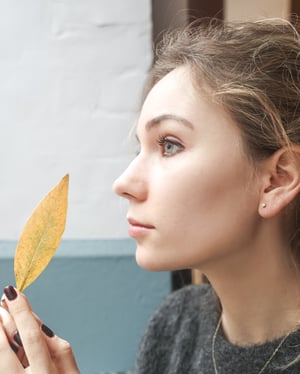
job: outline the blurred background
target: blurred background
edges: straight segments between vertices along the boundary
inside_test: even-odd
[[[214,17],[228,19],[250,19],[265,17],[280,17],[289,18],[292,13],[299,13],[300,4],[297,0],[166,0],[40,0],[2,0],[0,4],[0,107],[1,111],[0,160],[0,285],[14,284],[13,259],[16,244],[26,220],[39,201],[66,173],[70,173],[69,210],[65,234],[54,259],[37,281],[25,291],[34,308],[46,324],[72,343],[82,374],[95,374],[103,372],[122,372],[132,370],[139,341],[150,316],[167,294],[187,283],[203,281],[200,273],[187,271],[154,274],[138,269],[134,258],[135,244],[127,236],[126,210],[128,205],[111,192],[112,183],[134,156],[136,148],[128,133],[137,118],[140,106],[140,97],[145,79],[152,63],[154,46],[159,41],[164,30],[184,25],[200,17]]]

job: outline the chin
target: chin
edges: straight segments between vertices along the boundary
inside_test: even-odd
[[[148,250],[145,250],[145,248],[140,248],[138,245],[136,252],[135,258],[138,265],[140,267],[145,270],[155,272],[167,271],[171,271],[178,270],[178,266],[171,266],[171,261],[166,261],[166,259],[162,259],[157,253],[154,253]]]
[[[162,271],[167,269],[162,269],[162,267],[156,262],[158,261],[153,261],[153,259],[147,258],[144,257],[146,256],[140,256],[136,254],[136,261],[139,267],[143,269],[148,271],[157,272]]]

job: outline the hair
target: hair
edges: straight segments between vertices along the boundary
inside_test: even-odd
[[[184,29],[167,32],[156,48],[154,63],[146,87],[146,93],[162,78],[171,71],[180,66],[189,67],[196,89],[203,91],[207,86],[209,95],[220,104],[238,125],[242,136],[246,153],[253,162],[267,158],[283,147],[290,149],[294,145],[300,145],[300,38],[296,26],[286,20],[280,19],[267,19],[248,22],[222,22],[218,20],[206,19],[190,25]],[[299,269],[300,265],[300,223],[297,218],[300,207],[300,198],[295,198],[294,218],[295,228],[291,238],[292,252]]]

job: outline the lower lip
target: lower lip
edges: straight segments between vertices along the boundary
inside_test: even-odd
[[[145,235],[150,232],[150,231],[154,229],[151,227],[140,226],[132,225],[128,230],[129,235],[134,238]]]

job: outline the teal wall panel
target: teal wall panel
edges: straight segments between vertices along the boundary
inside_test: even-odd
[[[94,374],[105,371],[124,371],[133,369],[136,352],[139,342],[150,316],[171,289],[169,272],[153,273],[142,270],[136,264],[134,256],[134,242],[127,240],[71,240],[63,241],[56,255],[44,273],[25,291],[34,309],[44,322],[58,334],[71,342],[82,374]],[[10,284],[14,284],[13,267],[13,255],[16,242],[0,241],[0,287]]]

